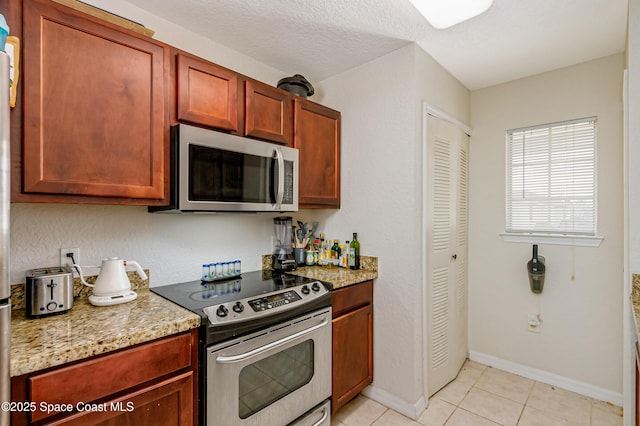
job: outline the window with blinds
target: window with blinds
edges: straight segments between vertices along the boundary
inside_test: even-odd
[[[596,117],[511,130],[507,131],[507,218],[506,233],[536,233],[543,234],[595,236],[596,229]]]

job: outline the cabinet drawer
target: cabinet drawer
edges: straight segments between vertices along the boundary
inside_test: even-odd
[[[190,366],[192,357],[191,334],[182,334],[119,352],[33,376],[29,378],[30,401],[41,402],[52,404],[75,404],[79,402],[91,402]],[[32,420],[36,421],[54,414],[39,411],[32,412]]]
[[[373,281],[369,280],[362,283],[356,284],[336,290],[332,292],[332,303],[333,319],[347,312],[373,302]]]

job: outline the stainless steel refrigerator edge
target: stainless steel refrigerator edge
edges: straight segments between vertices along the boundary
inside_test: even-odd
[[[3,81],[0,85],[0,340],[0,403],[9,402],[11,398],[10,381],[10,345],[11,341],[10,324],[11,315],[9,263],[10,225],[10,149],[9,74],[9,56],[0,50],[0,75]],[[10,411],[2,409],[0,413],[0,426],[10,425]]]

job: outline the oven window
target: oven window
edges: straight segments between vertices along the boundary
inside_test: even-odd
[[[314,345],[313,340],[308,340],[297,345],[282,351],[242,368],[239,377],[239,418],[245,419],[310,382],[314,372]]]

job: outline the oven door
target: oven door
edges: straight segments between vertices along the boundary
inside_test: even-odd
[[[213,346],[207,350],[206,421],[207,426],[248,426],[285,425],[295,420],[331,396],[331,309],[327,308],[277,325],[265,330]]]

